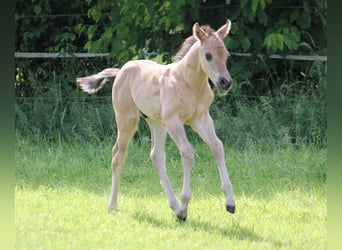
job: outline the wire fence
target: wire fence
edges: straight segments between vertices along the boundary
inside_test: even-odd
[[[36,15],[28,14],[16,14],[16,20],[28,18],[55,18],[76,17],[90,17],[89,13],[71,13],[69,14],[38,14],[40,15],[34,14]],[[229,8],[241,8],[240,4],[231,4],[231,0],[226,0],[226,4],[209,5],[205,5],[205,3],[209,0],[202,0],[203,4],[199,7],[199,9],[204,10],[214,9]],[[282,5],[272,5],[274,6],[269,6],[266,8],[273,9],[315,9],[318,7],[299,5],[290,5],[286,6]],[[108,12],[104,12],[100,14],[107,16],[112,14]]]
[[[274,94],[264,95],[258,95],[229,92],[226,97],[217,98],[210,109],[217,126],[217,132],[221,139],[231,145],[233,141],[238,148],[249,144],[251,140],[270,147],[272,141],[275,145],[290,140],[294,144],[307,141],[316,145],[326,146],[326,116],[327,102],[324,98],[324,93],[317,98],[300,97],[292,95],[287,96],[286,92],[282,95],[278,92]],[[39,141],[42,137],[45,141],[64,140],[74,139],[85,141],[95,140],[97,142],[116,135],[116,126],[113,122],[115,115],[111,108],[112,97],[106,89],[97,95],[88,95],[75,87],[77,82],[73,78],[76,72],[66,67],[67,73],[59,75],[51,65],[53,90],[48,90],[41,95],[36,93],[32,96],[15,96],[16,130],[22,135]],[[95,59],[109,57],[110,53],[77,53],[73,54],[53,53],[21,53],[17,52],[15,56],[19,62],[32,58],[40,58],[52,65],[59,64],[60,61],[70,61],[74,63],[80,61],[95,61],[104,59]],[[148,125],[142,121],[139,125],[139,136],[148,134]],[[241,131],[245,131],[244,136],[236,133],[227,135],[227,125]],[[288,56],[278,58],[274,60],[301,60]],[[242,53],[236,55],[233,51],[231,56],[239,56],[250,57],[256,55]],[[36,78],[30,78],[32,84],[40,85],[42,81]],[[327,61],[322,58],[315,57],[315,61]],[[267,126],[267,132],[262,128]],[[263,126],[254,125],[263,123]],[[280,124],[277,128],[274,124]],[[285,138],[279,142],[279,138]],[[261,116],[252,115],[256,113]],[[77,58],[72,60],[67,58]],[[86,60],[81,58],[91,58]]]
[[[60,53],[38,52],[15,52],[15,58],[39,59],[52,59],[75,58],[104,58],[110,57],[110,53]],[[272,59],[284,60],[305,61],[318,61],[327,62],[327,56],[309,55],[285,55],[285,56],[274,54],[274,55],[267,56]],[[55,100],[58,98],[65,100],[83,100],[87,98],[86,96],[28,96],[18,96],[14,99],[23,101],[38,100]],[[269,95],[239,95],[228,93],[228,97],[233,97],[258,100],[265,99],[272,100],[279,97],[273,97]],[[249,57],[256,56],[260,58],[266,56],[261,54],[253,55],[252,53],[248,53],[230,52],[231,56],[244,57]],[[110,99],[112,95],[104,95],[100,96],[92,95],[90,99],[97,100],[103,100]],[[311,103],[319,103],[325,105],[327,101],[307,100],[304,102]],[[297,98],[289,98],[289,102],[295,101]]]
[[[60,53],[38,52],[15,52],[15,58],[82,58],[105,57],[109,57],[111,53]],[[288,55],[284,56],[277,54],[269,55],[269,56],[261,54],[258,54],[255,56],[260,57],[268,57],[272,59],[290,60],[307,61],[327,61],[327,56],[311,55]],[[229,52],[232,56],[245,57],[249,57],[253,56],[253,53],[252,53]],[[149,54],[153,55],[157,53],[153,52]]]
[[[92,100],[111,101],[112,96],[110,95],[106,95],[100,96],[92,95],[89,99],[85,96],[41,96],[27,97],[23,96],[19,97],[15,97],[15,100],[28,101],[46,100],[55,101],[56,99],[67,100],[76,100],[83,101],[87,100],[91,99]],[[228,93],[226,98],[241,98],[257,100],[277,100],[280,98],[279,97],[267,95],[245,95]],[[328,101],[308,100],[307,99],[303,102],[310,104],[317,104],[326,105]],[[298,99],[295,97],[286,97],[287,101],[292,103],[296,101]]]

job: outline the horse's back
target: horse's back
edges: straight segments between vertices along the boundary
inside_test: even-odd
[[[159,74],[163,71],[169,66],[167,65],[162,65],[150,60],[133,60],[126,63],[125,63],[121,69],[121,71],[128,73],[135,73],[135,74],[143,76],[142,74],[150,74],[148,75],[155,74]]]

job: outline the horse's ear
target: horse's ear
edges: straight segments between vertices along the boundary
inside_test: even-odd
[[[198,23],[195,23],[193,26],[193,36],[197,39],[201,41],[204,41],[208,36],[208,34],[202,29]]]
[[[226,24],[222,26],[219,30],[216,31],[216,34],[222,39],[228,35],[230,31],[231,27],[231,21],[228,19],[227,18]]]

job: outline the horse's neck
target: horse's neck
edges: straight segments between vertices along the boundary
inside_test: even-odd
[[[180,71],[184,73],[183,74],[184,80],[188,83],[186,84],[194,83],[194,87],[199,88],[198,84],[204,82],[202,83],[207,83],[208,79],[208,77],[204,71],[203,70],[201,66],[199,58],[199,53],[200,43],[198,40],[191,48],[185,56],[177,63]]]

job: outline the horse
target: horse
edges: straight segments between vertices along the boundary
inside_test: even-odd
[[[144,117],[148,124],[151,134],[151,147],[150,158],[160,179],[161,184],[167,197],[169,205],[180,221],[186,221],[188,214],[188,205],[191,198],[190,181],[191,168],[194,162],[194,151],[187,137],[184,126],[188,125],[196,132],[210,148],[216,160],[226,201],[225,207],[227,211],[233,214],[235,210],[235,203],[232,186],[226,166],[223,144],[216,134],[213,120],[209,113],[209,108],[214,98],[214,93],[209,84],[209,78],[215,86],[219,95],[225,95],[230,89],[232,85],[232,79],[227,69],[226,64],[229,54],[223,40],[229,33],[231,26],[231,22],[228,18],[227,22],[216,31],[207,26],[201,26],[197,23],[193,24],[192,35],[185,42],[175,57],[174,62],[166,65],[162,65],[150,60],[132,60],[127,62],[120,68],[107,68],[96,74],[75,79],[84,92],[95,93],[106,83],[108,78],[115,77],[112,89],[112,101],[117,127],[117,138],[112,150],[112,184],[108,212],[113,211],[117,206],[117,198],[120,176],[128,156],[128,148],[130,141],[137,130],[140,117]],[[179,203],[169,180],[166,167],[165,144],[168,134],[175,143],[179,149],[183,170],[183,183]]]

